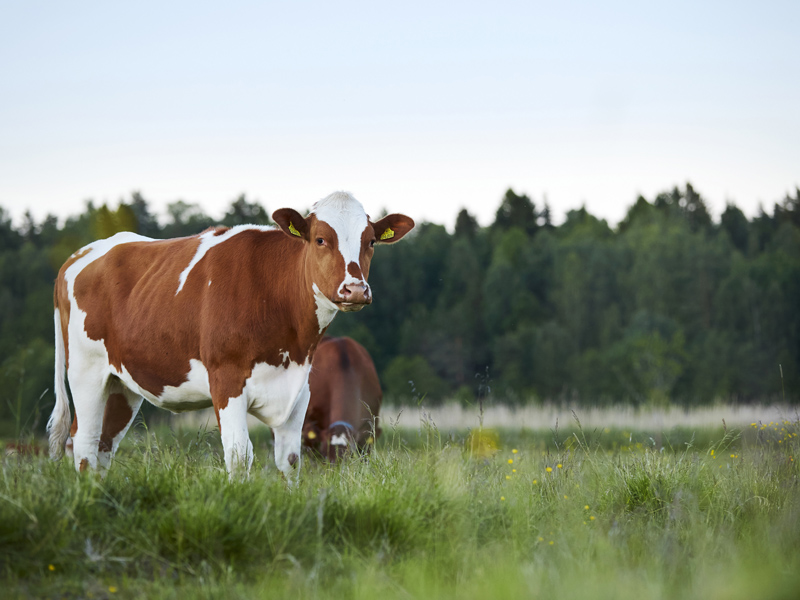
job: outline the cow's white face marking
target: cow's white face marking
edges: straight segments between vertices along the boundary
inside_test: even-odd
[[[230,229],[221,235],[217,235],[215,231],[208,231],[200,236],[200,243],[194,256],[187,267],[180,273],[176,295],[181,292],[191,271],[210,249],[219,244],[230,239],[237,234],[249,230],[270,231],[275,230],[275,227],[267,226],[245,225],[239,225]],[[208,286],[212,283],[209,281]]]
[[[362,243],[362,235],[369,224],[367,216],[361,204],[350,194],[346,192],[335,192],[314,204],[310,212],[316,215],[317,219],[326,223],[336,232],[338,243],[338,248],[344,259],[344,268],[343,279],[337,290],[339,297],[343,289],[347,284],[356,283],[367,285],[363,279],[354,277],[347,270],[349,264],[354,263],[361,269],[360,258]]]
[[[330,446],[348,446],[347,438],[345,434],[340,434],[338,435],[333,435],[330,442]]]

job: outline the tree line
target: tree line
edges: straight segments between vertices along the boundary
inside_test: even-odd
[[[439,402],[453,398],[469,404],[485,396],[513,404],[541,401],[601,404],[699,404],[717,401],[800,400],[800,189],[749,220],[733,203],[714,221],[701,195],[688,183],[648,199],[638,196],[616,228],[582,208],[569,211],[563,224],[553,225],[548,207],[509,189],[502,198],[493,223],[483,228],[465,208],[459,212],[453,233],[437,223],[421,223],[401,245],[379,248],[369,276],[376,302],[361,312],[337,317],[328,332],[332,335],[349,335],[363,344],[373,356],[387,396],[401,402]],[[60,266],[73,251],[93,240],[125,230],[160,239],[195,234],[212,225],[270,224],[268,209],[242,195],[231,202],[222,219],[211,218],[196,204],[179,201],[170,204],[162,224],[140,193],[134,193],[115,207],[88,202],[83,212],[61,221],[52,214],[39,223],[28,212],[19,227],[13,224],[6,209],[0,208],[0,422],[9,432],[41,428],[53,401],[53,282]]]

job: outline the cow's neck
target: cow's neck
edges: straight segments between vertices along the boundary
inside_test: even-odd
[[[319,342],[338,311],[334,303],[327,298],[311,280],[305,268],[305,262],[301,260],[303,266],[301,270],[302,276],[295,279],[296,288],[292,291],[293,297],[298,299],[293,305],[291,324],[292,328],[290,337],[296,339],[296,351],[289,354],[294,362],[304,362],[306,357],[310,361]]]

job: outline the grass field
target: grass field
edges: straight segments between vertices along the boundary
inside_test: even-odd
[[[228,483],[216,433],[132,430],[106,480],[76,474],[70,464],[37,457],[6,457],[0,478],[0,557],[5,597],[104,598],[459,598],[770,599],[800,597],[800,487],[798,483],[798,421],[786,420],[734,428],[673,428],[661,431],[605,427],[588,430],[574,420],[557,430],[508,429],[444,433],[428,422],[415,429],[386,429],[371,457],[332,467],[306,458],[299,485],[290,491],[270,461],[270,440],[264,429],[253,434],[258,454],[255,471],[248,481]]]

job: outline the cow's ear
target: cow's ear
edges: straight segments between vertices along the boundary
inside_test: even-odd
[[[415,224],[411,218],[401,214],[391,214],[372,224],[376,239],[376,243],[393,243],[398,241],[414,228]]]
[[[279,227],[290,237],[302,239],[308,242],[310,233],[307,221],[296,210],[289,208],[283,208],[277,210],[273,213],[272,218]]]

